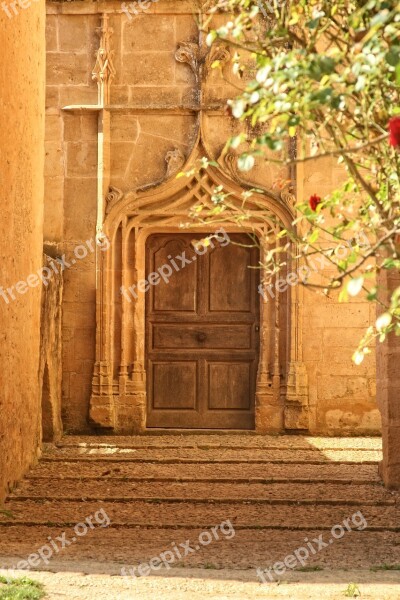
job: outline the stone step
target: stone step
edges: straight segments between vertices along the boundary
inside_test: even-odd
[[[0,510],[0,523],[7,528],[17,524],[59,526],[71,526],[94,514],[102,508],[111,520],[111,526],[121,528],[127,527],[188,528],[207,528],[229,519],[237,528],[272,529],[278,528],[291,530],[312,528],[329,529],[360,510],[367,521],[369,530],[380,529],[400,531],[400,511],[398,506],[382,504],[369,505],[360,496],[360,501],[351,503],[337,501],[333,504],[323,505],[317,503],[305,504],[285,502],[267,504],[259,501],[231,502],[225,499],[218,502],[194,501],[176,502],[154,498],[150,501],[136,500],[123,501],[117,500],[54,501],[32,500],[22,501],[15,499],[5,504],[5,510]]]
[[[266,568],[281,560],[301,547],[306,547],[306,537],[316,552],[307,558],[306,566],[315,565],[329,569],[338,568],[353,569],[400,563],[400,540],[398,532],[352,531],[328,544],[332,537],[329,530],[307,529],[292,531],[277,529],[262,530],[258,529],[236,530],[234,537],[223,536],[207,545],[199,544],[199,537],[208,527],[175,530],[159,528],[148,529],[118,528],[97,528],[89,531],[86,535],[76,538],[76,542],[61,550],[61,542],[55,539],[65,533],[66,541],[71,542],[75,535],[72,529],[43,526],[26,527],[18,525],[0,529],[0,554],[15,558],[15,564],[40,549],[52,539],[60,549],[54,553],[53,559],[62,562],[62,570],[68,570],[68,561],[95,561],[120,564],[120,567],[135,566],[175,547],[182,551],[182,558],[177,558],[170,568],[186,566],[205,568],[204,575],[208,578],[213,577],[213,569],[223,568],[244,569]],[[319,544],[314,541],[321,535],[327,546],[318,551]],[[185,549],[179,544],[188,544],[194,551],[185,556]],[[230,517],[226,514],[224,520],[212,519],[212,525],[218,524]],[[338,516],[333,518],[330,526],[340,522]],[[51,558],[48,567],[41,563],[41,568],[52,569]],[[265,588],[265,594],[269,597],[269,588]],[[131,596],[136,597],[134,587]]]
[[[89,462],[71,462],[67,461],[59,462],[41,462],[28,474],[27,479],[51,478],[53,480],[61,479],[65,480],[78,478],[82,481],[111,479],[135,481],[202,481],[215,482],[231,480],[238,482],[248,482],[259,483],[269,481],[284,482],[342,482],[356,484],[370,482],[380,482],[377,465],[373,464],[356,465],[352,464],[324,463],[317,467],[313,464],[304,464],[299,465],[294,463],[282,464],[267,463],[263,464],[249,464],[244,462],[233,464],[158,464],[149,463],[145,464],[125,462],[118,464],[112,464],[103,460]],[[43,485],[36,481],[35,486]]]
[[[200,447],[233,449],[248,448],[283,449],[341,449],[382,450],[382,441],[380,437],[370,438],[357,437],[341,438],[335,438],[300,436],[264,436],[256,435],[252,432],[232,434],[210,432],[205,434],[158,434],[135,436],[70,436],[64,437],[57,447],[85,447],[96,448],[105,447],[132,448],[202,448]]]
[[[226,447],[205,449],[193,448],[166,448],[162,449],[149,447],[137,449],[132,448],[108,447],[97,448],[81,447],[69,447],[51,448],[47,447],[41,461],[56,461],[73,460],[80,461],[101,459],[115,462],[124,461],[147,463],[155,462],[160,463],[207,463],[211,462],[226,463],[248,462],[253,463],[306,463],[317,464],[330,462],[372,464],[381,460],[383,454],[378,450],[347,449],[331,450],[327,449],[323,450],[310,449],[304,450],[281,449],[277,450],[244,448],[233,450],[224,448]]]
[[[36,480],[22,481],[10,497],[9,502],[20,499],[41,498],[48,500],[94,499],[127,501],[131,499],[171,499],[184,502],[186,500],[206,502],[226,500],[234,502],[263,500],[267,502],[333,503],[338,502],[358,504],[361,498],[367,504],[381,503],[386,504],[394,504],[400,495],[389,491],[379,484],[361,484],[354,486],[350,484],[304,483],[252,483],[224,482],[220,483],[200,482],[149,482],[145,483],[109,480],[87,481],[55,479],[57,480],[41,480],[39,486]]]

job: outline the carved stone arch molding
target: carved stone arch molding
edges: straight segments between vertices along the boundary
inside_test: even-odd
[[[197,202],[212,206],[211,196],[215,187],[222,185],[224,190],[231,194],[231,201],[241,206],[243,185],[235,168],[235,159],[229,155],[224,162],[225,171],[213,167],[192,177],[173,178],[157,187],[125,193],[112,187],[106,199],[102,230],[111,243],[107,252],[98,248],[97,263],[96,338],[96,357],[90,406],[90,419],[96,428],[125,434],[145,432],[146,428],[145,305],[145,294],[138,292],[136,297],[121,293],[121,288],[127,289],[145,277],[145,247],[147,237],[154,233],[169,233],[189,231],[195,233],[210,233],[210,226],[185,228],[190,208]],[[308,393],[307,378],[301,355],[301,287],[296,286],[264,299],[260,294],[260,359],[258,369],[256,393],[256,431],[260,433],[274,433],[308,428]],[[253,231],[263,243],[266,238],[264,228],[266,222],[276,230],[289,227],[292,217],[290,198],[268,193],[252,195],[252,219],[239,228],[233,218],[223,224],[227,232]],[[200,149],[196,156],[204,156],[204,150]],[[283,243],[276,236],[273,244]]]

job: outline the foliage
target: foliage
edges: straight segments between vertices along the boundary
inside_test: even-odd
[[[242,132],[229,140],[227,147],[240,152],[238,166],[243,172],[251,171],[258,161],[267,160],[281,166],[295,165],[323,159],[333,166],[337,163],[343,167],[343,181],[327,195],[316,189],[311,197],[296,204],[292,228],[280,233],[282,243],[270,249],[265,267],[268,277],[275,276],[286,264],[289,257],[307,264],[316,255],[322,255],[332,274],[304,281],[307,286],[327,295],[338,293],[341,302],[360,295],[381,305],[381,316],[368,330],[353,358],[359,364],[375,337],[382,341],[390,331],[400,336],[400,288],[396,289],[389,300],[379,292],[379,275],[386,270],[400,270],[400,17],[400,4],[394,0],[271,0],[267,12],[261,0],[220,0],[212,7],[210,20],[205,24],[208,45],[223,43],[233,48],[232,68],[243,85],[240,95],[229,101],[232,116],[242,123]],[[227,209],[232,209],[229,196],[218,188],[213,197],[214,208],[195,207],[196,217],[204,221],[222,220]],[[251,216],[251,194],[246,190],[242,209],[237,215],[238,223]],[[214,12],[226,12],[226,23],[217,29],[210,29]],[[343,256],[337,250],[347,244],[348,252]],[[295,138],[296,154],[289,154]]]
[[[372,566],[370,570],[374,572],[381,571],[399,571],[400,569],[400,565],[398,564],[388,564],[384,563],[386,564],[378,565],[373,567]]]
[[[354,583],[350,583],[344,592],[343,592],[345,597],[348,597],[353,598],[361,596],[361,593],[358,586]]]
[[[0,576],[0,600],[41,600],[45,595],[42,584],[25,577],[16,579]]]

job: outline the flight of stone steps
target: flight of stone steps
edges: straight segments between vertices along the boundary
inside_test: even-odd
[[[0,510],[0,557],[25,558],[64,532],[70,543],[39,568],[49,568],[49,564],[88,561],[108,562],[123,568],[149,561],[167,550],[186,547],[189,540],[191,551],[177,553],[170,567],[236,568],[244,569],[270,566],[306,544],[305,540],[322,539],[329,542],[307,558],[307,568],[355,568],[400,563],[400,494],[386,490],[378,478],[378,463],[381,458],[381,441],[377,438],[317,438],[294,436],[270,437],[242,434],[225,434],[169,435],[163,434],[129,437],[66,437],[56,446],[46,444],[40,462],[17,487]],[[111,520],[108,527],[99,527],[97,521],[82,535],[74,535],[73,527],[101,510]],[[330,541],[332,527],[350,518],[349,525],[342,537]],[[368,526],[358,530],[350,519],[359,510]],[[218,539],[207,532],[223,523]]]

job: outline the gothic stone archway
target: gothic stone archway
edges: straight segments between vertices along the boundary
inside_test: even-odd
[[[107,253],[98,252],[97,334],[96,359],[90,410],[91,422],[99,428],[112,430],[119,433],[143,432],[146,428],[146,413],[145,310],[145,293],[139,293],[135,299],[120,293],[146,278],[146,240],[154,233],[182,233],[182,223],[187,222],[189,209],[198,201],[211,206],[211,196],[216,186],[222,186],[240,206],[242,202],[241,187],[216,168],[210,167],[206,173],[187,179],[172,180],[151,191],[130,192],[125,194],[113,188],[107,197],[106,215],[103,226],[103,233],[108,236],[112,246]],[[259,432],[278,432],[287,429],[307,429],[308,417],[308,401],[306,375],[300,360],[299,301],[300,285],[292,290],[277,294],[269,301],[260,295],[260,349],[255,398],[255,429]],[[255,194],[253,211],[259,217],[238,227],[233,217],[223,226],[228,233],[250,230],[261,240],[265,240],[265,225],[277,228],[276,221],[284,228],[290,224],[290,212],[285,204],[263,194]],[[211,232],[210,225],[187,229],[194,234]],[[281,243],[276,236],[274,243]]]

